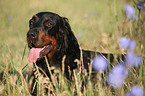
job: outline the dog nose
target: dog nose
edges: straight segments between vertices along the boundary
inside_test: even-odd
[[[33,31],[30,31],[27,33],[27,37],[36,38],[37,38],[37,33]]]

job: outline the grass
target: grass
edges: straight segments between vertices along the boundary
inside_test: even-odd
[[[143,30],[144,26],[142,22],[145,18],[143,16],[139,17],[143,19],[132,23],[127,20],[124,13],[124,4],[127,2],[124,0],[60,0],[29,0],[4,0],[0,2],[0,14],[1,12],[0,19],[0,30],[1,28],[0,35],[0,71],[5,71],[5,80],[0,82],[0,94],[6,96],[25,95],[23,96],[29,95],[27,79],[28,79],[28,74],[24,77],[22,73],[29,73],[29,70],[32,70],[32,64],[28,62],[27,58],[29,50],[30,49],[26,48],[26,52],[22,60],[24,50],[26,45],[26,34],[28,30],[28,24],[29,20],[32,16],[38,12],[43,11],[49,11],[57,13],[60,15],[68,18],[73,31],[76,37],[78,33],[82,33],[82,37],[78,38],[78,41],[82,49],[87,49],[97,51],[112,53],[121,53],[125,51],[119,48],[119,41],[117,36],[121,37],[125,36],[134,39],[137,43],[137,47],[135,51],[136,53],[142,55],[140,56],[145,56],[145,44],[143,34],[145,34],[145,31]],[[87,88],[85,89],[84,93],[80,93],[79,89],[81,84],[80,79],[81,74],[75,72],[74,76],[77,75],[75,79],[74,85],[68,85],[62,75],[58,78],[62,78],[59,85],[55,85],[59,88],[58,91],[53,90],[55,95],[67,95],[65,96],[75,95],[74,92],[75,90],[80,95],[91,95],[104,96],[108,93],[108,96],[112,96],[111,89],[110,87],[104,87],[102,86],[105,81],[105,75],[103,80],[98,78],[100,80],[95,82],[95,88],[93,88],[92,83],[88,82]],[[121,94],[123,96],[126,92],[130,90],[131,86],[135,84],[139,85],[145,88],[145,71],[144,73],[145,68],[144,64],[137,68],[131,70],[131,74],[128,78],[126,84],[120,89],[116,89],[114,94]],[[91,14],[92,11],[96,11],[96,14]],[[87,18],[84,17],[84,14],[88,14]],[[42,78],[40,82],[46,82]],[[133,5],[134,4],[131,0],[129,3]],[[49,83],[51,88],[52,83],[50,81]],[[41,90],[43,83],[39,87]],[[43,90],[40,94],[44,95]]]

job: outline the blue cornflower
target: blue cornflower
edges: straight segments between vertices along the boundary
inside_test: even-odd
[[[137,86],[134,86],[130,89],[132,90],[125,95],[128,96],[143,96],[144,95],[144,91],[141,87]]]
[[[125,37],[121,37],[123,38],[120,38],[120,44],[119,42],[120,47],[125,49],[134,50],[136,47],[136,42],[135,41]]]
[[[121,65],[117,65],[113,67],[113,68],[107,77],[107,81],[109,85],[110,84],[112,87],[116,88],[120,88],[123,84],[126,78],[129,73],[128,69],[123,66],[123,64],[119,64]]]
[[[77,35],[78,38],[82,37],[82,35],[83,34],[79,33]]]
[[[92,11],[91,14],[93,15],[97,13],[96,11]]]
[[[136,17],[135,12],[136,14],[135,8],[134,8],[130,5],[126,4],[125,7],[125,12],[128,19],[131,19],[131,23],[132,22],[136,19],[137,21],[138,17]]]
[[[131,52],[128,52],[125,59],[125,63],[130,67],[135,67],[141,65],[143,62],[143,58],[142,57]]]
[[[136,8],[134,8],[130,5],[126,4],[125,7],[125,11],[128,19],[131,19],[134,15],[135,17],[135,11],[136,13],[135,9]]]
[[[108,66],[108,62],[106,58],[104,58],[106,57],[100,54],[96,56],[95,56],[93,60],[92,66],[94,70],[99,71],[105,71],[106,70]]]
[[[139,10],[143,9],[143,3],[144,2],[140,1],[138,3],[138,9],[141,9]]]
[[[83,15],[85,16],[83,17],[88,18],[88,14],[87,13]]]

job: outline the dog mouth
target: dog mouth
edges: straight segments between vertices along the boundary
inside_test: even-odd
[[[45,56],[51,51],[53,46],[52,47],[52,43],[50,43],[46,45],[42,48],[36,48],[32,47],[30,50],[28,58],[29,63],[30,62],[36,62],[38,58],[41,58]]]
[[[52,43],[48,44],[42,48],[42,50],[40,52],[40,57],[42,57],[46,55],[50,52],[52,48],[52,44],[50,44]]]

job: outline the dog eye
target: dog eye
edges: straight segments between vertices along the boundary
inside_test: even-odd
[[[49,27],[53,24],[49,23],[45,23],[46,28],[47,27]]]

